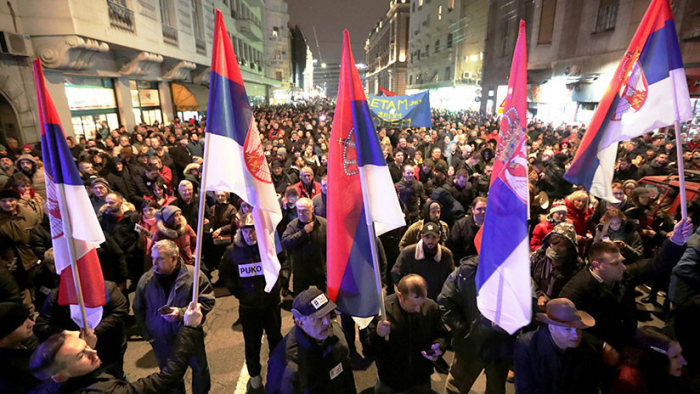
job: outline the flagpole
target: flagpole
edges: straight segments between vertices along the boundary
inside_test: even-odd
[[[61,206],[61,215],[62,217],[64,234],[66,238],[68,246],[68,252],[71,263],[72,272],[83,323],[83,327],[86,332],[89,328],[82,290],[77,262],[75,258],[75,253],[72,232],[72,224],[70,221],[70,217],[68,208],[66,205],[66,198],[64,188],[56,185],[55,189],[57,189],[59,194],[59,202]]]
[[[676,148],[679,182],[679,187],[680,201],[682,216],[682,220],[685,220],[687,217],[687,212],[686,191],[685,186],[684,167],[682,147],[681,134],[681,122],[678,120],[676,120],[674,125],[675,129]]]
[[[204,158],[208,158],[208,153],[210,144],[209,137],[210,133],[205,131],[204,152],[202,167],[202,175],[199,193],[199,203],[198,220],[196,232],[195,264],[194,269],[194,276],[192,289],[192,302],[198,303],[199,281],[201,262],[201,251],[202,247],[206,193],[206,183],[208,160],[204,160]]]
[[[369,198],[367,194],[367,184],[365,170],[360,165],[359,170],[360,179],[361,183],[364,208],[366,223],[370,239],[370,247],[375,275],[375,282],[378,295],[380,299],[380,315],[385,321],[387,318],[384,298],[382,294],[382,286],[380,270],[380,266],[378,260],[378,255],[376,241],[376,234],[373,221],[372,220],[370,212],[370,205]]]

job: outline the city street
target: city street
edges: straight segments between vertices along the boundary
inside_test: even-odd
[[[208,316],[204,327],[207,334],[205,341],[212,381],[212,394],[244,394],[246,390],[246,384],[249,376],[245,367],[244,343],[240,325],[235,326],[232,330],[232,326],[238,317],[238,300],[222,288],[216,288],[217,301],[214,309]],[[129,379],[134,380],[158,371],[157,365],[150,346],[145,342],[139,339],[130,341],[128,347],[125,358],[124,369]],[[373,363],[366,371],[355,371],[355,379],[358,393],[371,394],[376,380],[376,368]],[[282,309],[282,331],[285,335],[293,325],[292,314],[288,310]],[[446,375],[434,373],[432,377],[433,381],[432,387],[437,392],[443,392],[446,379]],[[471,393],[478,394],[485,392],[485,377],[482,373]],[[262,358],[263,362],[263,375],[266,375],[267,348],[264,344]],[[188,392],[191,392],[191,372],[189,369],[185,379]],[[514,388],[512,384],[507,384],[507,393],[514,393]],[[452,353],[447,353],[446,358],[449,364],[452,359]],[[358,350],[362,346],[358,343]]]

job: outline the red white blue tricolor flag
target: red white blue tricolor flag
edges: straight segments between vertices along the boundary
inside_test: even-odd
[[[477,288],[477,304],[480,311],[484,316],[511,334],[531,322],[531,308],[530,271],[527,222],[529,207],[529,198],[526,151],[526,104],[527,68],[525,22],[520,20],[519,33],[512,63],[507,94],[505,102],[489,191],[485,219],[481,231],[480,257],[476,280]]]
[[[618,143],[641,135],[658,128],[672,125],[677,121],[686,121],[692,119],[692,112],[687,84],[671,9],[668,0],[652,0],[652,1],[617,69],[608,88],[594,114],[589,127],[574,158],[571,167],[564,176],[571,183],[581,185],[592,194],[612,202],[618,201],[612,196],[611,184],[613,179]]]
[[[216,10],[208,108],[204,164],[202,179],[205,190],[225,191],[234,193],[251,205],[263,272],[266,280],[266,291],[270,291],[278,279],[280,267],[275,246],[275,228],[282,218],[281,210],[272,181],[270,170],[265,158],[258,129],[253,116],[253,112],[247,96],[238,63],[220,10]]]
[[[391,230],[406,225],[374,125],[373,120],[351,51],[349,35],[346,29],[344,34],[338,96],[331,134],[329,158],[328,181],[327,285],[329,298],[335,302],[341,312],[357,317],[369,317],[379,315],[381,300],[377,286],[371,246],[371,235],[368,224],[374,225],[377,236]]]
[[[72,319],[81,327],[84,326],[73,274],[73,263],[70,251],[74,253],[73,257],[78,270],[83,297],[89,327],[94,329],[102,319],[102,307],[106,302],[106,296],[104,279],[96,249],[105,239],[72,155],[66,141],[59,117],[46,87],[40,60],[34,59],[33,64],[41,130],[41,142],[44,164],[48,211],[54,252],[56,272],[61,276],[58,301],[60,305],[70,305]]]

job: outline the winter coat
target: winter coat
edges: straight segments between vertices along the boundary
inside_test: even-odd
[[[688,246],[677,265],[673,268],[669,288],[669,298],[674,304],[679,306],[685,304],[686,301],[700,293],[700,226],[693,235],[688,240]]]
[[[299,198],[307,198],[311,199],[316,195],[321,193],[320,183],[312,180],[311,194],[308,193],[306,188],[302,181],[297,182],[293,187],[298,190]]]
[[[430,196],[431,200],[438,201],[442,207],[441,218],[450,228],[458,220],[465,216],[465,210],[463,206],[448,190],[451,185],[451,182],[446,182],[441,186],[434,189]]]
[[[406,207],[406,211],[408,216],[414,215],[417,219],[420,211],[422,202],[427,200],[423,184],[418,181],[413,179],[407,182],[404,178],[395,184],[398,191],[399,198]]]
[[[515,389],[518,394],[597,394],[599,389],[600,356],[594,340],[589,337],[585,330],[579,347],[567,349],[562,352],[554,343],[547,325],[522,335],[517,339],[515,347]]]
[[[312,201],[314,208],[314,214],[324,218],[326,218],[327,214],[327,194],[320,193],[313,197]]]
[[[105,363],[113,362],[119,360],[122,350],[126,345],[126,338],[124,328],[124,320],[129,313],[129,302],[114,282],[105,281],[105,288],[107,292],[107,301],[103,308],[103,317],[95,329],[95,334],[98,338],[96,349]],[[58,305],[58,289],[53,289],[46,299],[39,312],[34,329],[35,334],[43,341],[54,334],[60,333],[65,330],[77,331],[81,328],[72,320],[69,306]]]
[[[627,265],[623,280],[614,284],[600,283],[591,273],[590,268],[583,269],[570,280],[562,290],[558,297],[570,299],[576,305],[577,309],[585,311],[595,318],[596,322],[595,326],[587,330],[592,334],[607,342],[616,349],[620,351],[634,339],[637,326],[635,292],[636,286],[647,280],[653,279],[669,272],[680,259],[685,250],[685,246],[676,244],[667,239],[656,258],[643,260]]]
[[[176,206],[181,209],[182,217],[186,219],[187,223],[194,229],[198,229],[199,201],[199,194],[195,193],[191,200],[192,201],[188,204],[178,195],[176,201],[172,202],[170,205]],[[211,212],[209,206],[206,204],[204,204],[204,210],[205,208],[204,217],[205,219],[209,219],[211,216]]]
[[[32,375],[29,366],[29,362],[34,350],[39,344],[38,340],[34,335],[27,340],[23,341],[19,348],[0,348],[0,393],[7,394],[24,394],[29,392],[34,389],[42,383]]]
[[[18,204],[17,207],[17,214],[13,216],[12,214],[0,209],[0,263],[6,265],[12,263],[15,258],[18,258],[18,262],[26,272],[34,267],[38,259],[30,247],[29,240],[30,230],[41,221],[31,209]]]
[[[219,271],[219,276],[231,293],[239,300],[241,308],[251,308],[260,309],[277,306],[280,302],[280,286],[279,279],[269,293],[265,292],[266,282],[263,272],[258,245],[248,245],[238,231],[234,239],[234,243],[227,247],[223,255]],[[279,277],[289,277],[289,267],[285,260]]]
[[[308,336],[300,327],[295,325],[274,350],[270,355],[268,362],[268,372],[265,393],[272,394],[355,394],[356,390],[354,378],[349,358],[349,350],[342,330],[335,321],[331,321],[332,326],[330,335],[319,344],[316,340]]]
[[[32,182],[32,189],[37,193],[46,201],[46,197],[45,175],[44,170],[40,168],[39,164],[36,159],[32,155],[28,154],[23,154],[15,161],[15,165],[18,171],[26,175]],[[30,160],[33,164],[33,170],[29,173],[23,172],[20,161],[23,160]]]
[[[151,269],[147,271],[139,280],[133,302],[133,309],[137,324],[145,341],[154,338],[170,343],[174,342],[177,334],[183,325],[183,321],[169,322],[162,317],[158,311],[161,307],[166,306],[180,309],[180,316],[184,316],[187,307],[192,300],[192,296],[194,273],[194,268],[179,261],[176,269],[177,277],[168,295]],[[213,309],[215,302],[213,288],[205,275],[199,272],[199,294],[197,302],[201,304],[204,317]]]
[[[577,210],[569,199],[568,196],[565,200],[565,204],[567,208],[567,219],[571,220],[576,230],[576,234],[581,236],[585,236],[588,232],[588,227],[590,219],[594,212],[592,208],[586,207],[582,210]]]
[[[161,394],[173,392],[182,382],[190,361],[194,354],[197,346],[200,346],[203,341],[203,332],[201,328],[193,328],[184,326],[180,329],[176,338],[166,366],[158,372],[132,382],[115,377],[108,368],[100,368],[87,375],[70,379],[61,385],[60,390],[61,394],[94,394],[98,393],[113,394]]]
[[[139,220],[139,216],[132,204],[125,201],[123,204],[123,215],[118,218],[113,216],[106,210],[107,206],[105,205],[100,208],[97,216],[103,232],[111,234],[122,250],[127,256],[137,250],[139,234],[134,229],[135,225]]]
[[[211,208],[211,228],[214,230],[221,229],[221,235],[230,235],[236,231],[235,224],[232,229],[232,224],[234,221],[237,214],[236,208],[232,205],[228,203],[224,204],[216,203]]]
[[[430,378],[433,372],[433,362],[422,356],[420,351],[428,349],[435,343],[439,344],[441,351],[445,351],[448,333],[442,322],[438,305],[431,299],[426,300],[418,313],[409,313],[402,309],[396,294],[386,296],[385,303],[387,316],[386,320],[390,321],[391,329],[388,340],[377,335],[377,318],[370,324],[362,347],[366,354],[373,355],[376,359],[379,380],[397,392],[404,392],[414,387],[430,382]]]
[[[176,228],[174,228],[160,220],[156,221],[156,231],[151,241],[151,245],[163,239],[173,240],[179,249],[179,255],[183,262],[188,265],[194,265],[194,253],[196,246],[196,234],[192,228],[187,224],[186,220],[182,220],[182,225]]]
[[[394,266],[391,271],[391,276],[394,284],[398,284],[401,278],[410,274],[417,274],[423,277],[427,283],[428,293],[427,295],[429,299],[436,300],[447,277],[451,274],[454,269],[454,265],[452,252],[447,248],[441,245],[437,244],[437,252],[432,258],[428,258],[425,254],[422,239],[417,244],[408,247],[402,250]]]
[[[475,237],[480,228],[475,222],[472,214],[471,214],[462,218],[455,223],[449,233],[449,237],[447,240],[446,246],[453,252],[455,261],[460,261],[462,258],[472,256],[477,254],[475,243],[474,244]]]
[[[297,218],[290,222],[283,234],[281,240],[282,247],[287,251],[295,278],[299,278],[303,277],[314,278],[321,276],[325,276],[326,271],[327,225],[326,219],[322,218],[318,216],[314,216],[315,227],[311,233],[307,233],[304,229],[305,224]]]
[[[542,246],[542,242],[547,235],[553,230],[555,226],[548,220],[543,220],[535,226],[532,236],[530,240],[530,251],[536,251]]]

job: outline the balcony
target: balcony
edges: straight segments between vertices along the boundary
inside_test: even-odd
[[[162,23],[162,27],[163,41],[168,44],[175,45],[173,46],[178,46],[178,30],[175,28],[171,26]]]
[[[195,38],[195,42],[196,52],[199,54],[206,55],[206,44],[205,40],[197,38]]]
[[[128,32],[134,33],[135,29],[134,11],[112,0],[106,0],[108,7],[108,13],[111,27]]]
[[[263,36],[262,34],[262,30],[255,24],[253,20],[249,19],[237,19],[235,22],[236,29],[242,34],[246,36],[248,39],[255,40],[261,40]]]

